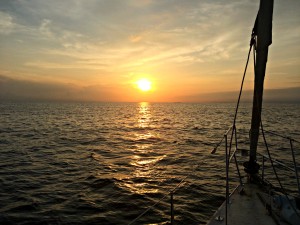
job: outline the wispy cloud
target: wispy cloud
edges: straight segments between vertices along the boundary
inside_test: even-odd
[[[34,75],[36,80],[39,75],[41,81],[47,77],[59,77],[64,80],[87,82],[95,78],[96,74],[102,82],[125,82],[122,78],[130,78],[130,74],[145,73],[153,73],[153,77],[174,77],[171,82],[182,83],[197,76],[199,84],[203,83],[204,77],[208,81],[213,76],[218,76],[219,80],[226,79],[229,75],[223,71],[231,71],[232,82],[228,82],[223,88],[231,90],[233,86],[233,76],[239,82],[238,75],[245,61],[251,31],[257,12],[259,1],[231,0],[226,2],[219,0],[191,0],[187,1],[177,0],[168,1],[140,0],[114,0],[110,1],[102,0],[70,0],[66,1],[56,0],[49,1],[30,0],[26,1],[0,1],[0,71],[11,71],[10,76],[22,76],[22,71],[26,71],[23,75],[23,79],[30,79],[30,73]],[[288,78],[296,83],[300,80],[295,75],[299,70],[299,38],[300,20],[297,13],[300,8],[299,1],[287,0],[287,3],[279,2],[275,4],[274,19],[274,33],[272,49],[270,52],[271,66],[269,70],[272,74],[285,72]],[[110,80],[107,75],[110,74]]]
[[[101,85],[92,85],[80,86],[68,83],[49,83],[33,81],[13,79],[0,75],[0,100],[13,101],[54,101],[116,101],[120,97],[109,88],[109,86]]]
[[[3,12],[0,11],[0,33],[5,34],[10,34],[12,31],[15,25],[13,22],[13,19],[11,15],[10,17],[10,14]]]

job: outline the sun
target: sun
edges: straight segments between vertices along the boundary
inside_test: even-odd
[[[145,92],[151,90],[151,85],[152,83],[147,79],[143,79],[145,78],[141,79],[136,82],[137,86],[140,90]]]

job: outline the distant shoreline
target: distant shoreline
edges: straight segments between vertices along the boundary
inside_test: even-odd
[[[235,103],[237,100],[239,90],[233,91],[225,91],[209,93],[198,93],[186,95],[177,93],[178,94],[163,97],[163,101],[155,98],[156,97],[145,99],[142,97],[133,99],[133,101],[130,101],[130,96],[123,98],[123,96],[116,95],[107,90],[103,90],[100,88],[90,87],[82,88],[68,84],[43,83],[21,80],[17,80],[0,75],[0,102],[6,102],[10,101],[17,102],[139,102],[146,101],[153,102],[184,103],[188,102],[199,103]],[[288,87],[290,88],[274,89],[264,89],[264,102],[300,103],[300,87]],[[241,102],[252,102],[253,94],[253,90],[243,90]]]

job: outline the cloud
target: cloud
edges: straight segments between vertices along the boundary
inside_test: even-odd
[[[12,16],[4,12],[1,12],[0,10],[0,34],[10,34],[13,30],[13,28],[15,27],[15,23],[14,25]]]
[[[51,1],[43,1],[33,0],[31,1],[19,1],[9,6],[18,12],[14,12],[19,23],[28,27],[27,35],[36,33],[40,34],[31,37],[35,50],[44,52],[55,51],[64,51],[70,55],[69,51],[73,52],[73,57],[78,59],[83,55],[94,56],[93,60],[106,58],[115,67],[119,65],[124,68],[130,65],[142,65],[155,66],[160,65],[165,59],[165,63],[194,63],[220,60],[231,56],[236,46],[233,41],[234,29],[229,29],[231,18],[236,16],[235,8],[246,3],[223,3],[216,0],[213,4],[209,1],[187,1],[173,0],[171,5],[169,1],[156,1],[146,0],[140,1],[132,0],[127,2],[118,0],[110,1],[102,1],[88,0],[84,2],[76,0],[71,0],[67,2],[55,0]],[[138,48],[143,49],[134,55],[130,52],[136,52],[137,45],[130,46],[132,50],[128,51],[129,45],[128,41],[134,44],[138,44]],[[49,42],[39,42],[40,38],[48,38]],[[62,64],[67,60],[61,60]],[[111,52],[116,55],[112,57]],[[245,7],[240,10],[245,11]],[[48,64],[57,62],[47,62]],[[215,35],[216,31],[220,33]]]
[[[292,87],[294,88],[274,89],[265,89],[264,92],[263,101],[266,102],[281,102],[300,103],[300,87]],[[205,93],[197,95],[183,96],[176,97],[177,101],[200,102],[236,102],[237,100],[238,94],[237,90],[236,92],[231,91],[233,92],[223,92]],[[252,102],[253,98],[253,91],[249,90],[245,90],[244,92],[243,90],[241,101],[246,102]]]
[[[56,69],[67,69],[74,70],[78,69],[93,70],[101,70],[106,68],[108,66],[107,65],[102,63],[97,60],[80,60],[82,61],[77,61],[76,64],[70,63],[61,63],[42,61],[37,61],[25,63],[24,65],[29,67],[33,67],[41,69],[45,69],[49,70]]]
[[[103,85],[83,86],[83,87],[68,83],[48,83],[38,82],[26,80],[22,80],[12,79],[2,75],[0,75],[0,100],[3,101],[115,101],[119,97],[109,90],[110,88]]]
[[[50,29],[51,21],[47,19],[44,19],[41,23],[40,28],[39,26],[39,30],[43,36],[50,38],[53,38],[53,34]]]
[[[142,35],[131,35],[129,38],[130,41],[134,43],[138,42],[142,39]]]
[[[187,1],[177,0],[164,1],[144,0],[113,0],[109,1],[101,0],[70,0],[66,1],[56,0],[49,1],[32,0],[28,1],[2,1],[0,8],[0,42],[1,46],[0,59],[0,71],[13,71],[10,76],[15,77],[22,73],[25,81],[31,73],[42,83],[45,77],[59,78],[73,82],[80,81],[85,85],[92,82],[97,73],[98,79],[109,83],[111,78],[115,81],[125,82],[122,78],[131,74],[146,73],[159,77],[172,77],[172,81],[182,83],[197,76],[199,81],[196,85],[201,86],[201,82],[213,78],[219,82],[228,84],[222,89],[233,90],[233,85],[240,81],[237,77],[243,65],[249,44],[250,33],[255,19],[258,7],[258,1],[240,0],[232,0],[225,2],[221,0],[191,0]],[[273,74],[286,73],[286,78],[293,83],[299,82],[299,39],[297,35],[299,31],[299,2],[287,0],[287,3],[279,2],[275,5],[274,20],[274,36],[269,59],[271,67],[267,68]],[[277,75],[272,78],[272,88],[293,86],[282,82],[282,76]],[[207,83],[207,87],[211,85],[211,91],[215,90],[215,82]],[[228,76],[223,72],[230,71]]]

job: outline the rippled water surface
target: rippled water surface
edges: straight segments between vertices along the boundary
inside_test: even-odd
[[[224,199],[224,161],[223,146],[215,156],[209,153],[221,139],[233,120],[234,104],[136,103],[63,103],[0,103],[0,224],[129,224],[149,207],[154,206],[133,224],[168,224],[170,216],[169,192],[178,185],[174,195],[175,224],[204,224]],[[265,104],[263,118],[265,129],[281,132],[300,140],[300,106],[295,104]],[[250,121],[250,105],[241,105],[237,127],[241,144],[246,146],[250,142],[247,138]],[[288,150],[280,140],[275,140],[275,146]],[[295,143],[295,148],[299,153],[299,144]]]

